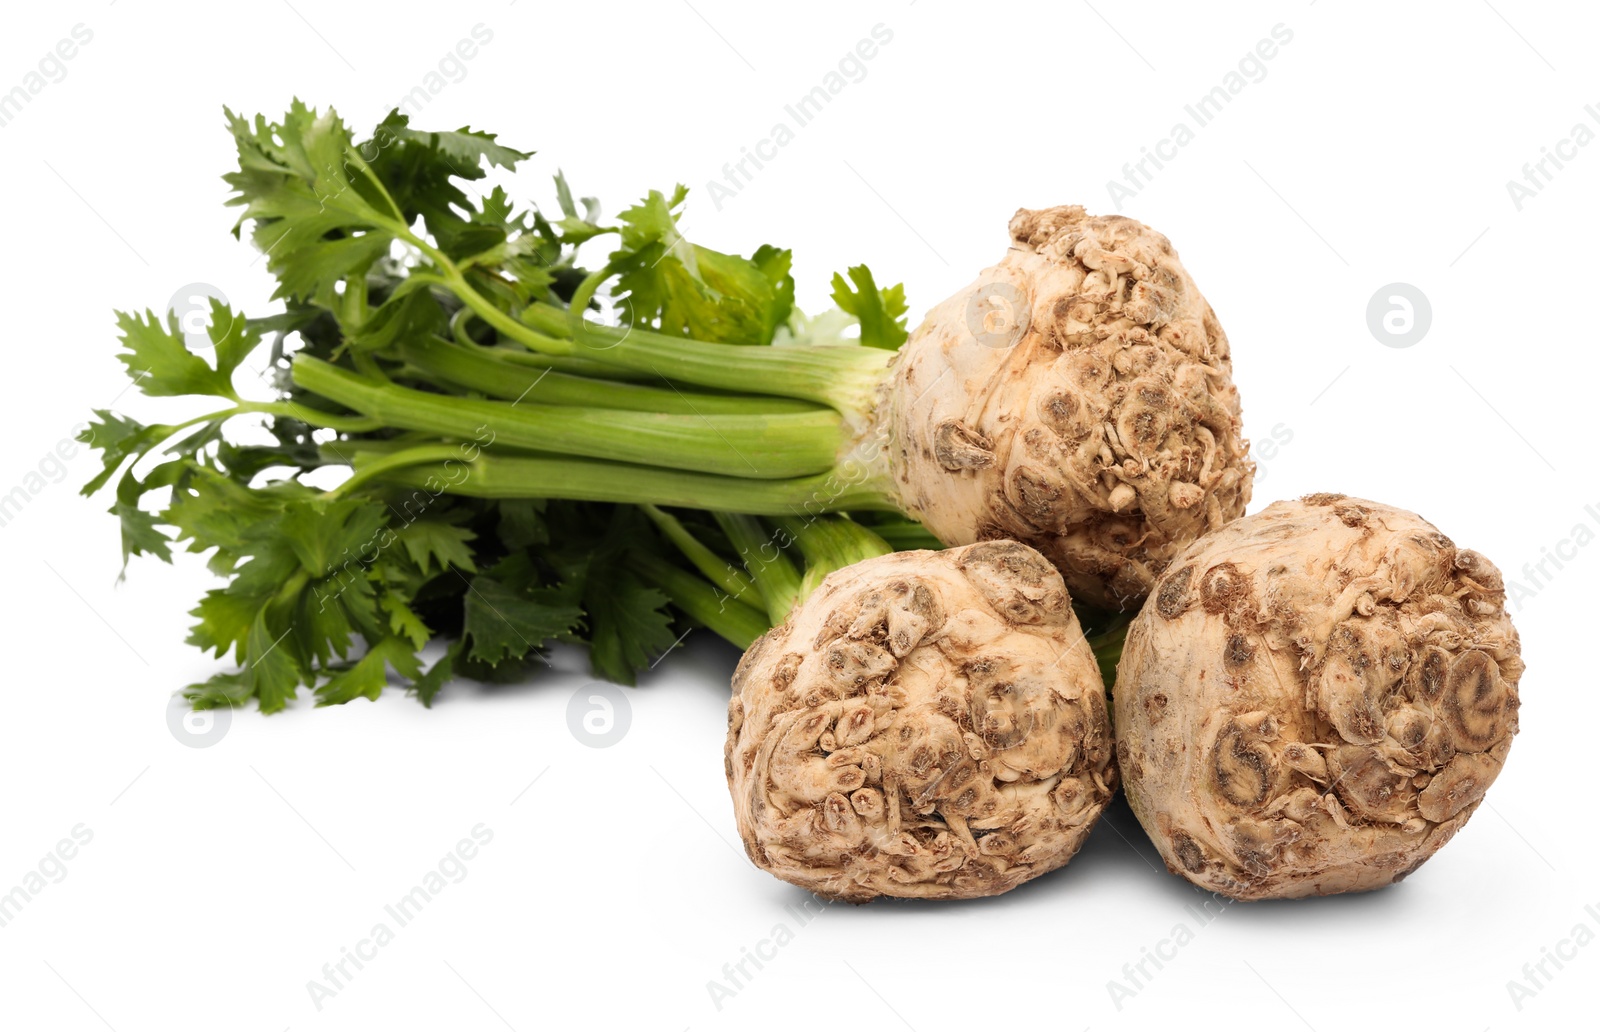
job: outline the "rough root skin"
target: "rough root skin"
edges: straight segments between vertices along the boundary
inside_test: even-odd
[[[1013,250],[966,289],[935,308],[902,348],[880,403],[900,505],[949,545],[1008,537],[1035,547],[1057,565],[1077,600],[1114,610],[1135,608],[1176,553],[1198,536],[1244,513],[1255,472],[1240,430],[1240,400],[1232,380],[1229,344],[1215,316],[1166,238],[1138,222],[1121,216],[1088,217],[1082,207],[1019,210],[1010,223]],[[1008,323],[982,302],[997,291],[1009,295],[1027,316]]]
[[[1104,685],[1059,575],[1041,555],[1016,542],[1000,541],[941,551],[908,551],[870,559],[830,575],[810,598],[748,650],[734,678],[725,761],[741,839],[755,864],[785,880],[830,898],[861,902],[880,896],[951,899],[994,895],[1063,865],[1078,851],[1116,786]]]
[[[1114,693],[1118,761],[1131,806],[1173,872],[1202,887],[1245,901],[1377,889],[1402,879],[1443,846],[1468,819],[1501,768],[1518,727],[1520,644],[1509,617],[1500,572],[1481,554],[1457,547],[1427,521],[1402,510],[1333,493],[1273,505],[1207,536],[1178,556],[1129,630]]]

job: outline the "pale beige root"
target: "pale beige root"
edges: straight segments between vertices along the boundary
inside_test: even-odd
[[[860,902],[882,895],[922,898],[968,898],[997,894],[1062,865],[1077,852],[1116,787],[1104,686],[1059,574],[1037,552],[1005,540],[942,551],[906,551],[867,560],[829,575],[815,593],[747,651],[734,677],[725,760],[740,835],[752,861],[778,877],[828,897]]]
[[[1277,504],[1204,537],[1178,556],[1129,630],[1114,691],[1118,762],[1132,809],[1172,870],[1200,886],[1243,900],[1370,890],[1395,882],[1420,866],[1465,824],[1502,766],[1517,728],[1520,644],[1507,612],[1501,575],[1483,555],[1457,547],[1433,526],[1410,512],[1330,493]]]
[[[1228,341],[1213,313],[1166,238],[1133,219],[1090,215],[1074,206],[1018,211],[1011,221],[1012,250],[968,287],[932,310],[900,351],[880,405],[899,504],[949,545],[1009,537],[1033,546],[1058,566],[1076,600],[1119,610],[1136,607],[1175,553],[1201,534],[1243,513],[1255,472],[1240,430],[1240,400],[1232,380]]]

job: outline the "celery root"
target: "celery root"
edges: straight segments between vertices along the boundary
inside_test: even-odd
[[[882,895],[925,898],[967,898],[997,894],[1066,863],[1079,850],[1116,784],[1103,681],[1058,572],[1035,551],[1015,542],[987,542],[939,552],[909,551],[872,558],[838,570],[745,654],[734,677],[725,761],[741,838],[753,862],[779,877],[828,897],[860,902]]]
[[[1415,870],[1463,826],[1500,770],[1518,726],[1520,645],[1506,609],[1502,576],[1484,556],[1456,545],[1417,515],[1389,506],[1328,493],[1276,504],[1203,537],[1177,557],[1128,631],[1114,693],[1118,762],[1131,806],[1172,871],[1205,888],[1243,900],[1360,891],[1389,885]]]
[[[1092,216],[1073,206],[1018,211],[1009,225],[1013,248],[969,287],[933,309],[901,350],[880,404],[896,496],[905,511],[950,545],[1003,537],[1023,541],[1053,560],[1077,600],[1106,608],[1134,609],[1176,553],[1201,534],[1243,513],[1255,473],[1240,431],[1240,401],[1232,380],[1228,338],[1167,239],[1139,222],[1120,216]],[[1009,300],[1010,317],[998,326],[983,302],[997,294]]]

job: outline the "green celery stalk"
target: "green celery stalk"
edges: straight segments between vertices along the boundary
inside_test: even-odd
[[[834,465],[842,434],[836,415],[825,411],[763,415],[691,415],[513,403],[453,397],[376,382],[303,354],[296,357],[293,373],[295,384],[397,429],[428,431],[489,447],[495,444],[552,453],[647,464],[668,468],[759,479],[782,479],[824,472]]]

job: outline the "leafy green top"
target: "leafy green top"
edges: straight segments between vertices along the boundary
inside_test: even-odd
[[[101,453],[102,468],[83,489],[91,495],[116,480],[113,512],[120,520],[124,562],[143,554],[170,562],[174,546],[202,555],[225,583],[199,600],[189,642],[239,666],[184,691],[197,708],[255,703],[267,713],[282,708],[306,686],[322,705],[376,697],[396,678],[428,705],[453,674],[493,681],[518,679],[546,664],[549,645],[585,644],[595,673],[626,684],[681,638],[687,614],[643,569],[682,559],[638,508],[586,502],[462,497],[446,474],[405,488],[365,474],[405,448],[460,464],[497,447],[491,433],[474,440],[426,437],[341,408],[294,386],[288,375],[291,354],[314,356],[354,372],[452,398],[474,392],[420,371],[406,359],[408,343],[442,338],[514,366],[529,357],[460,301],[463,282],[513,322],[537,305],[564,307],[591,273],[578,263],[579,246],[603,234],[618,238],[606,266],[625,322],[704,341],[761,346],[800,323],[788,251],[763,246],[747,259],[690,244],[676,229],[686,190],[650,194],[606,226],[592,197],[577,204],[563,175],[554,177],[559,218],[516,207],[503,187],[481,188],[491,168],[513,170],[530,156],[481,131],[422,132],[396,110],[361,143],[332,109],[320,113],[296,100],[279,122],[224,113],[238,151],[238,167],[224,177],[255,245],[265,254],[284,311],[256,319],[215,300],[209,310],[208,346],[196,348],[173,315],[119,313],[120,361],[147,397],[208,396],[224,406],[184,422],[149,424],[101,410],[81,437]],[[842,317],[860,320],[862,344],[892,348],[905,337],[903,292],[877,289],[864,266],[834,283]],[[270,401],[247,400],[234,381],[249,356],[262,350]],[[226,428],[241,416],[265,420],[267,443],[245,443]],[[356,466],[357,475],[331,491],[313,485],[315,473],[329,466]],[[421,654],[437,638],[449,643],[430,665]]]

